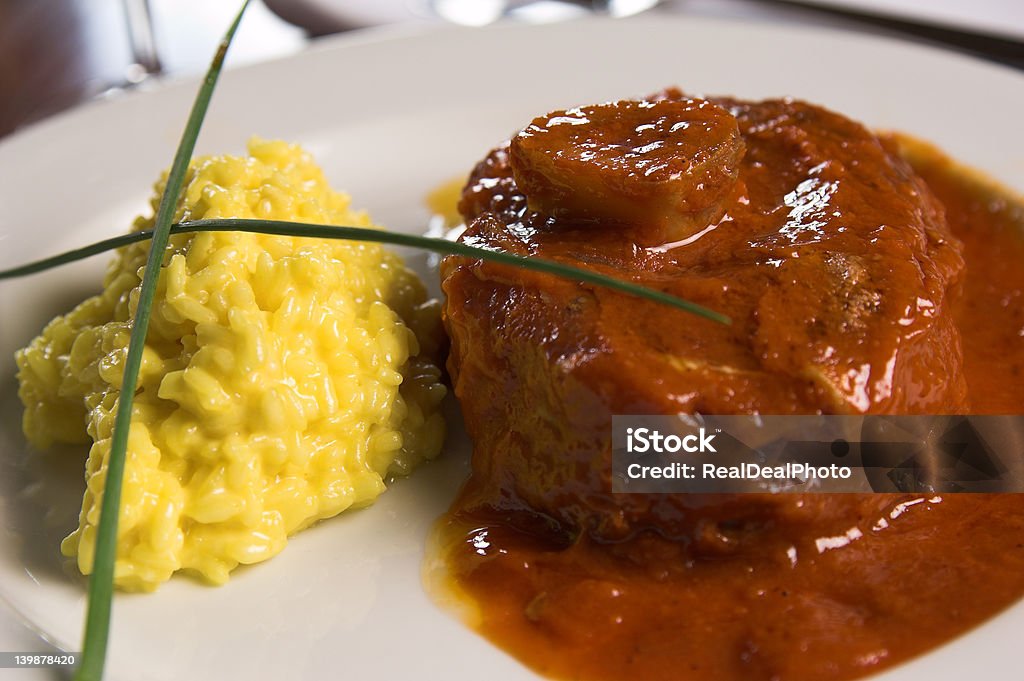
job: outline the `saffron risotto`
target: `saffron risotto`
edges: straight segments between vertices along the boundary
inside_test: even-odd
[[[210,583],[223,584],[236,566],[267,560],[283,549],[289,536],[317,521],[374,502],[391,476],[400,476],[439,453],[445,430],[439,407],[445,392],[438,366],[443,336],[437,301],[428,300],[421,282],[397,257],[376,244],[221,232],[173,236],[163,263],[132,416],[119,528],[115,581],[121,589],[152,591],[179,569],[194,572]],[[39,449],[58,443],[92,443],[86,466],[87,487],[77,528],[60,547],[86,575],[90,572],[123,365],[149,243],[144,242],[122,249],[108,268],[103,291],[52,322],[17,357],[26,437]],[[247,157],[217,156],[192,162],[175,220],[240,217],[372,227],[367,215],[351,210],[349,197],[331,190],[319,168],[301,148],[281,142],[253,140]],[[153,218],[137,219],[135,230],[152,229]],[[152,200],[154,213],[164,186],[161,179]]]

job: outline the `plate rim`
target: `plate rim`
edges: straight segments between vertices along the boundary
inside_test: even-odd
[[[938,47],[905,41],[890,37],[868,34],[852,29],[767,24],[757,21],[715,17],[683,17],[642,15],[625,19],[590,17],[572,23],[602,24],[627,22],[640,25],[646,22],[714,25],[719,27],[740,25],[751,30],[794,34],[811,33],[819,36],[823,33],[838,34],[858,42],[884,44],[947,59],[966,62],[1012,75],[1024,89],[1024,72],[1009,66]],[[315,40],[303,51],[261,62],[228,68],[226,73],[256,73],[268,67],[297,62],[312,55],[354,49],[367,45],[378,45],[404,41],[413,38],[446,34],[477,33],[484,31],[516,32],[565,27],[564,23],[540,26],[504,22],[483,28],[470,28],[444,25],[380,26]],[[126,99],[138,100],[162,93],[165,97],[186,89],[191,93],[199,79],[196,75],[163,80],[153,88],[129,93],[114,98],[100,97],[18,129],[0,140],[0,165],[21,142],[74,123],[76,117],[104,110],[107,106],[120,107]],[[1,590],[0,599],[45,640],[51,640],[44,629],[37,626],[7,599]],[[940,647],[947,648],[979,629],[1003,617],[1007,611],[1022,605],[1018,602],[973,630]],[[891,668],[886,672],[897,670],[918,661],[919,657]]]

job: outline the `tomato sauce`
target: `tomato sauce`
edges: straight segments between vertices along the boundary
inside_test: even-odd
[[[511,506],[479,504],[480,494],[491,493],[474,477],[438,528],[437,539],[451,586],[471,607],[471,623],[480,633],[538,673],[552,678],[609,681],[626,679],[700,681],[840,680],[862,677],[942,645],[1024,597],[1024,495],[804,495],[787,510],[764,516],[760,524],[697,523],[686,542],[647,531],[625,541],[604,541],[584,532],[570,540],[539,527],[534,533]],[[1016,413],[1024,399],[1024,203],[960,168],[930,147],[899,136],[885,142],[900,150],[944,206],[951,230],[963,243],[967,272],[953,313],[961,335],[971,411],[978,413]]]

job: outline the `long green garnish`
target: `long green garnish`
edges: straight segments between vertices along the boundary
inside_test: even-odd
[[[169,172],[152,231],[137,232],[100,241],[91,245],[25,265],[0,271],[0,280],[41,271],[109,250],[148,239],[151,243],[132,327],[109,455],[89,587],[82,657],[75,676],[77,681],[100,681],[103,675],[109,639],[120,502],[134,396],[161,265],[171,234],[206,231],[239,231],[305,237],[377,242],[417,248],[444,254],[476,258],[598,285],[672,306],[721,323],[731,323],[725,315],[669,294],[587,270],[552,261],[481,248],[444,240],[372,229],[258,220],[226,219],[201,221],[172,225],[173,216],[197,139],[227,52],[249,2],[245,0],[219,46],[197,95]]]
[[[239,231],[289,236],[376,242],[411,247],[443,254],[471,257],[550,274],[593,284],[672,306],[718,322],[729,324],[731,320],[727,316],[687,300],[656,290],[576,267],[549,260],[487,249],[441,239],[363,228],[249,219],[211,219],[178,224],[171,227],[170,234],[209,231]],[[140,231],[104,240],[88,246],[4,271],[0,271],[0,279],[31,274],[109,250],[152,238],[153,231]]]
[[[96,541],[92,574],[89,581],[88,603],[81,663],[76,673],[77,681],[100,681],[103,675],[110,628],[119,513],[123,477],[134,396],[158,278],[178,200],[196,141],[227,51],[250,1],[245,0],[219,46],[197,95],[172,164],[157,213],[148,260],[145,267],[135,316],[132,327],[108,461]]]

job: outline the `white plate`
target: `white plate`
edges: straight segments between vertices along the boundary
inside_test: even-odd
[[[798,0],[806,4],[824,6],[857,13],[887,17],[957,30],[965,30],[1020,41],[1024,40],[1024,4],[1014,0],[972,0],[968,3],[961,0]]]
[[[845,0],[796,0],[797,5],[816,5],[861,15],[881,17],[1020,41],[1024,41],[1024,4],[1016,0]],[[431,7],[441,5],[441,0],[264,0],[264,4],[285,20],[321,35],[360,26],[416,21],[437,21],[441,18]],[[658,10],[701,16],[731,16],[790,19],[809,23],[843,21],[842,17],[806,12],[802,7],[755,0],[664,0]],[[561,12],[552,15],[550,6],[546,14],[539,12],[533,15],[541,22],[559,20],[587,11],[584,3],[573,6],[571,0],[562,0]],[[485,24],[501,14],[502,5],[523,4],[507,2],[486,3],[482,13],[475,13]],[[478,0],[462,0],[455,9],[470,7]],[[460,23],[472,24],[474,14],[459,13],[466,19]],[[859,25],[858,30],[872,30],[867,26]],[[636,12],[642,8],[642,4],[635,4]]]
[[[829,105],[877,127],[913,131],[1024,192],[1024,140],[1019,133],[1019,112],[1024,110],[1024,78],[1019,73],[928,49],[847,34],[703,20],[646,18],[615,22],[597,21],[536,27],[503,26],[482,30],[447,29],[415,34],[376,31],[328,42],[293,58],[227,73],[215,97],[199,147],[200,152],[240,152],[249,134],[299,141],[315,152],[335,185],[348,191],[380,221],[396,229],[422,230],[427,214],[421,199],[436,184],[466,171],[488,148],[539,112],[563,106],[646,93],[672,83],[694,92],[729,93],[751,98],[792,95]],[[285,552],[268,563],[238,571],[227,586],[215,590],[178,577],[154,595],[116,597],[110,677],[131,681],[313,678],[478,680],[533,678],[525,669],[432,604],[421,586],[421,563],[428,526],[446,507],[466,472],[467,442],[455,433],[443,459],[393,487],[376,506],[323,523],[293,539]],[[132,215],[143,209],[152,179],[169,161],[194,91],[194,83],[179,83],[152,93],[96,103],[0,142],[0,265],[8,265],[125,230]],[[81,578],[61,567],[56,543],[73,525],[81,482],[80,453],[70,452],[63,473],[40,481],[38,458],[29,454],[18,428],[20,409],[14,396],[12,351],[36,333],[46,319],[97,284],[103,258],[55,272],[0,285],[0,557],[0,596],[62,647],[78,650],[84,600]],[[884,677],[892,681],[1006,678],[1019,663],[1019,632],[1024,629],[1023,603],[970,634]]]

